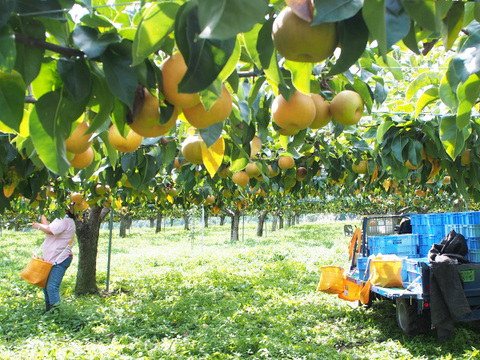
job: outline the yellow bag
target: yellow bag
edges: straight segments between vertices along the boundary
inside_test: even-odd
[[[360,293],[363,287],[355,282],[345,279],[344,282],[344,291],[338,295],[341,299],[349,301],[356,301],[360,299]]]
[[[21,277],[32,284],[40,287],[45,288],[49,274],[53,264],[48,262],[46,262],[40,259],[35,255],[33,255],[26,267],[20,274]]]
[[[370,300],[371,285],[372,285],[370,280],[366,281],[360,291],[359,298],[360,302],[363,304],[368,304]]]
[[[316,291],[321,291],[327,293],[334,294],[338,294],[344,292],[344,268],[337,266],[322,266],[321,271],[321,275],[319,283]]]
[[[371,281],[373,285],[383,287],[399,287],[403,288],[403,283],[401,274],[402,266],[402,259],[397,256],[393,255],[386,255],[378,257],[371,260]]]

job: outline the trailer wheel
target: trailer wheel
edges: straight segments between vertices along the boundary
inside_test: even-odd
[[[416,300],[412,300],[401,298],[396,299],[396,315],[397,323],[399,327],[405,334],[410,335],[415,335],[425,333],[429,329],[430,325],[430,317],[429,311],[424,311],[420,314],[418,314],[418,305]]]

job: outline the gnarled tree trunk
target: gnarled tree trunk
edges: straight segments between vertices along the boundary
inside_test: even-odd
[[[275,213],[273,216],[272,222],[272,226],[271,231],[274,232],[278,229],[277,228],[278,215]]]
[[[155,218],[154,216],[150,216],[149,219],[150,224],[149,227],[152,228],[155,226]]]
[[[89,294],[94,294],[98,293],[98,289],[96,281],[96,263],[97,257],[100,226],[106,216],[110,212],[110,208],[106,208],[96,205],[84,213],[82,219],[77,218],[75,222],[76,226],[76,233],[79,251],[78,267],[75,291],[76,295]]]
[[[233,243],[238,241],[239,239],[239,227],[241,211],[236,207],[234,211],[225,208],[223,209],[227,215],[231,217],[232,221],[231,228],[231,242]]]
[[[262,211],[258,216],[257,231],[257,235],[258,237],[262,237],[263,236],[264,222],[268,213],[268,211]]]
[[[184,216],[184,230],[188,230],[186,231],[190,230],[189,227],[189,216],[190,215],[186,214]]]
[[[163,214],[161,210],[158,210],[157,215],[156,231],[154,232],[158,233],[161,232],[162,226]]]
[[[126,232],[128,225],[129,221],[129,217],[128,214],[123,214],[123,212],[120,216],[120,224],[119,235],[121,238],[125,238],[126,236]]]

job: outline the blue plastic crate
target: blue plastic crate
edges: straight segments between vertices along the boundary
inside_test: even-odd
[[[418,234],[400,234],[402,235],[378,236],[372,236],[368,237],[368,244],[369,254],[395,254],[399,256],[416,256],[418,253]]]
[[[402,276],[403,284],[404,288],[408,288],[413,291],[422,292],[423,286],[423,279],[424,275],[422,273],[426,265],[421,264],[428,264],[428,258],[424,257],[419,258],[411,258],[403,259],[402,266]]]
[[[428,256],[428,254],[430,250],[432,247],[432,245],[419,245],[419,250],[418,254],[420,257],[424,257]]]
[[[445,230],[447,235],[451,230],[454,230],[457,234],[461,234],[462,235],[466,238],[476,238],[480,237],[480,224],[453,224],[448,225],[445,225]]]
[[[480,250],[480,237],[475,237],[477,238],[468,238],[466,239],[468,248],[470,250]]]
[[[468,255],[468,259],[473,263],[480,263],[480,249],[478,250],[469,250]]]
[[[470,212],[466,213],[466,224],[480,224],[480,211],[473,211],[475,212]]]
[[[419,216],[414,214],[415,215],[410,215],[410,224],[411,222],[412,227],[419,224]]]
[[[434,213],[430,214],[427,214],[427,217],[428,225],[444,225],[443,218],[443,214],[439,213]]]

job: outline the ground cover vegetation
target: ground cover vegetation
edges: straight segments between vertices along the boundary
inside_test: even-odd
[[[238,241],[239,215],[246,211],[258,218],[334,210],[347,213],[422,212],[451,208],[453,201],[476,209],[479,198],[480,153],[478,111],[480,63],[470,55],[479,49],[480,3],[460,1],[384,0],[247,0],[135,1],[120,3],[97,0],[48,0],[40,2],[0,0],[0,87],[0,213],[9,212],[9,221],[15,228],[30,211],[47,211],[63,216],[62,202],[73,200],[80,218],[77,222],[80,264],[76,285],[76,293],[97,293],[95,264],[89,263],[98,241],[98,230],[111,208],[119,218],[185,217],[202,204],[208,216],[221,214],[232,219],[231,241]]]
[[[335,296],[316,292],[321,266],[333,264],[347,265],[347,238],[343,233],[343,224],[359,225],[352,221],[323,224],[299,224],[269,233],[263,238],[257,238],[254,224],[246,224],[244,241],[231,244],[228,226],[212,226],[205,229],[203,242],[198,228],[193,238],[182,227],[164,228],[160,234],[149,228],[131,228],[126,238],[113,236],[111,280],[108,294],[105,290],[109,231],[102,231],[100,235],[98,263],[98,284],[103,295],[74,295],[77,256],[66,276],[62,290],[63,301],[60,314],[43,314],[43,303],[38,290],[21,279],[18,275],[32,248],[41,244],[41,237],[31,232],[2,231],[0,245],[0,358],[5,359],[315,359],[469,359],[478,357],[479,333],[474,323],[457,324],[455,338],[440,347],[434,333],[412,337],[404,335],[395,322],[395,308],[391,302],[377,302],[369,309],[355,307]]]

